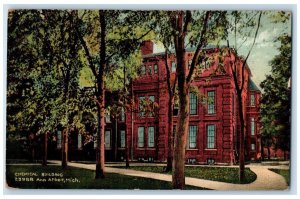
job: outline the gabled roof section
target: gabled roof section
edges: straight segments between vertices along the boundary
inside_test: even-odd
[[[257,86],[252,80],[253,79],[249,78],[248,85],[249,90],[252,91],[257,91],[261,92],[259,88]]]

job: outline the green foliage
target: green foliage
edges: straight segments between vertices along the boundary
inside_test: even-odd
[[[276,41],[280,41],[281,45],[278,49],[280,53],[271,60],[270,65],[272,66],[271,75],[267,75],[265,80],[260,85],[263,89],[264,92],[261,99],[261,111],[262,133],[262,140],[264,145],[269,147],[273,145],[277,149],[281,149],[285,151],[289,151],[290,147],[290,135],[291,99],[291,95],[290,88],[288,88],[288,82],[291,77],[291,55],[292,51],[291,46],[291,37],[287,35],[282,35]]]
[[[8,73],[7,114],[8,121],[7,130],[7,134],[11,137],[16,137],[23,136],[28,137],[31,132],[36,135],[55,131],[59,125],[67,126],[68,125],[81,129],[83,128],[80,117],[82,108],[79,94],[79,72],[82,65],[80,59],[78,45],[78,40],[73,30],[74,24],[73,20],[66,11],[52,10],[14,10],[9,13],[8,26]]]

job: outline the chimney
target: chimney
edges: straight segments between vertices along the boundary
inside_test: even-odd
[[[143,41],[141,47],[142,56],[143,55],[151,54],[153,53],[153,49],[154,45],[152,41],[150,40],[146,40],[148,41]]]

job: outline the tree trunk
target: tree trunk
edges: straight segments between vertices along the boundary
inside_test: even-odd
[[[270,146],[267,147],[268,155],[268,160],[270,160],[270,155],[271,157],[270,152]]]
[[[132,99],[131,106],[131,161],[133,160],[134,156],[134,137],[133,139],[134,132],[134,128],[133,130],[134,124],[134,107],[135,109],[134,104],[134,96],[133,85],[133,81],[131,78],[131,101]]]
[[[114,154],[114,158],[116,162],[117,160],[118,146],[118,120],[116,116],[115,121],[115,139]]]
[[[244,134],[245,126],[244,122],[243,107],[242,95],[242,91],[238,91],[237,93],[239,106],[239,110],[240,124],[240,144],[239,149],[240,147],[239,164],[239,177],[240,183],[246,182],[245,181],[245,143]]]
[[[172,177],[172,181],[173,189],[184,189],[185,185],[185,176],[184,172],[185,168],[185,153],[187,136],[188,132],[189,118],[189,85],[186,81],[186,73],[187,65],[185,57],[184,34],[175,37],[174,40],[176,52],[177,65],[176,74],[177,72],[178,82],[179,108],[178,119],[175,137],[174,148],[174,160],[173,158],[174,171]],[[178,27],[182,27],[184,17],[181,13],[178,17]]]
[[[68,126],[67,128],[63,130],[62,143],[62,168],[64,168],[64,170],[67,166],[68,156]]]
[[[169,94],[168,111],[168,153],[167,162],[167,166],[165,171],[167,172],[172,171],[173,154],[174,150],[174,137],[173,120],[173,106],[174,96],[170,96]]]
[[[263,143],[262,138],[260,138],[261,140],[261,160],[264,161],[264,147]]]
[[[175,138],[174,155],[173,163],[174,167],[174,171],[172,176],[173,188],[174,189],[184,189],[185,185],[185,176],[184,172],[185,166],[185,156],[186,142],[187,138],[189,121],[188,114],[188,109],[189,99],[187,91],[183,91],[184,94],[179,94],[180,98],[179,107],[179,111],[178,120]]]
[[[98,125],[97,140],[96,159],[96,175],[95,177],[96,179],[105,177],[104,174],[105,154],[104,141],[105,124],[105,120],[104,122],[105,115],[104,102],[102,102],[98,107]]]
[[[33,145],[31,148],[31,162],[34,162],[35,158],[35,149]]]
[[[126,167],[127,169],[130,165],[129,164],[129,155],[128,140],[127,131],[125,131],[125,153],[126,163]],[[126,114],[125,113],[125,119],[126,118]],[[126,119],[125,120],[126,123]]]
[[[43,159],[42,164],[43,166],[47,166],[47,159],[48,145],[48,133],[46,133],[48,132],[44,133],[44,138],[43,153]]]
[[[126,107],[126,96],[127,92],[126,85],[126,67],[124,67],[123,70],[124,77],[123,81],[124,89],[123,103],[124,115],[125,131],[125,152],[126,168],[130,167],[129,166],[129,155],[128,144],[127,127],[127,122],[126,118],[127,120],[126,112],[127,114]]]
[[[101,31],[100,36],[100,60],[99,73],[97,79],[97,91],[98,113],[98,124],[97,143],[96,162],[96,173],[95,177],[96,179],[100,178],[104,178],[105,152],[104,143],[105,121],[105,97],[104,76],[104,71],[106,67],[106,44],[105,40],[106,34],[106,25],[105,14],[103,10],[99,10],[99,19]]]

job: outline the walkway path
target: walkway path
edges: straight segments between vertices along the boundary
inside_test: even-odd
[[[257,175],[257,179],[253,182],[248,184],[236,184],[214,181],[201,179],[189,177],[186,177],[186,185],[191,185],[193,186],[206,188],[216,190],[287,190],[288,186],[284,178],[280,175],[268,170],[268,166],[252,165],[247,166]],[[172,176],[167,174],[139,171],[128,169],[124,169],[109,167],[105,167],[105,171],[109,173],[116,173],[124,175],[134,176],[155,179],[165,181],[172,181]],[[95,170],[95,164],[89,164],[75,163],[69,162],[68,165],[75,167],[88,169]],[[48,162],[60,164],[60,161],[50,161]],[[271,167],[274,168],[274,166]]]

